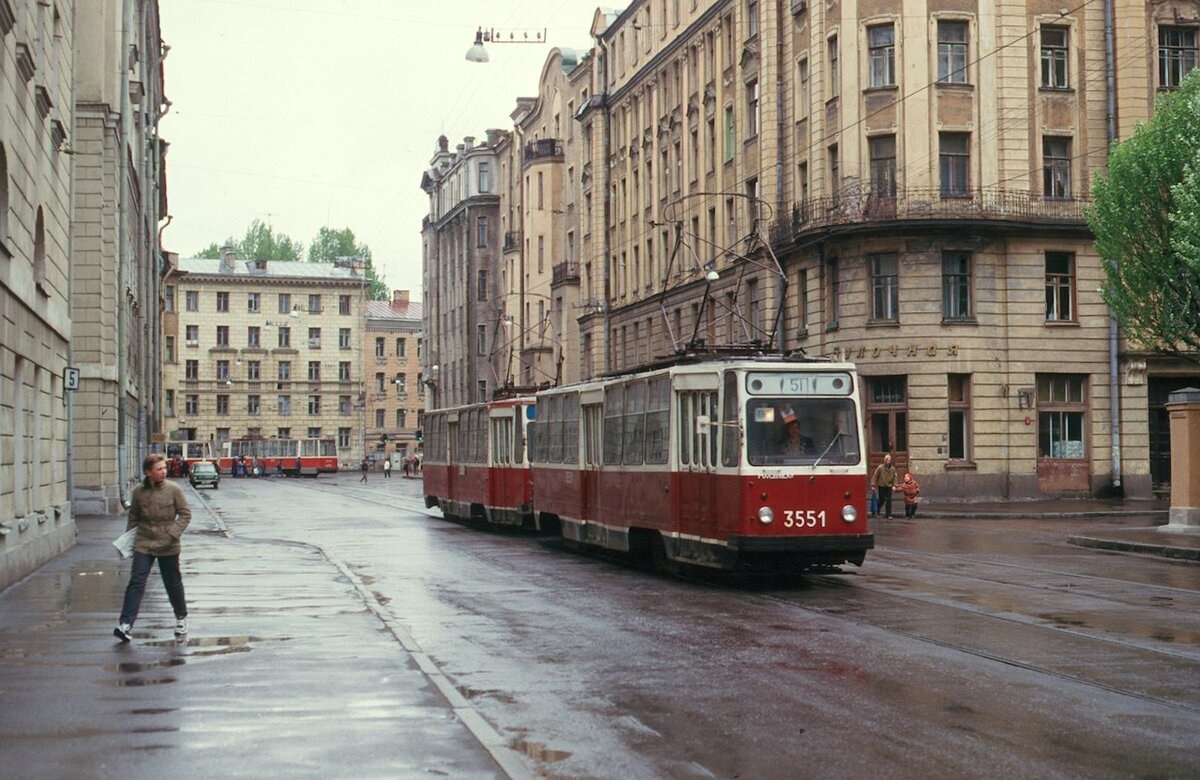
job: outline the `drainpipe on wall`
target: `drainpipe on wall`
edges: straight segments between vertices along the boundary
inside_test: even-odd
[[[1119,369],[1119,336],[1117,320],[1110,310],[1109,331],[1109,370],[1111,437],[1111,483],[1115,492],[1122,492],[1121,421],[1118,373]],[[1104,0],[1104,11],[1106,90],[1106,121],[1107,141],[1110,150],[1117,141],[1116,117],[1115,68],[1114,23],[1113,0]]]
[[[603,33],[596,39],[603,53],[602,66],[602,83],[603,87],[601,108],[604,119],[603,152],[601,163],[603,171],[603,210],[604,228],[603,232],[604,304],[603,318],[604,368],[605,375],[610,374],[612,370],[610,335],[611,325],[610,303],[611,299],[610,257],[611,249],[609,223],[611,211],[611,172],[609,164],[609,157],[611,153],[611,118],[608,98],[610,61],[608,49],[604,42]],[[651,186],[647,181],[646,186]]]
[[[118,178],[117,187],[118,201],[116,250],[118,258],[117,307],[116,311],[118,327],[117,348],[117,389],[118,481],[119,495],[123,509],[128,507],[127,489],[128,473],[126,461],[127,455],[125,399],[126,343],[128,336],[125,307],[120,299],[127,285],[126,211],[128,206],[127,189],[128,166],[125,150],[127,124],[130,111],[128,61],[131,33],[133,0],[124,0],[122,6],[122,23],[121,46],[117,58],[118,75],[117,84],[120,91],[120,113],[117,126],[116,152],[118,159]]]

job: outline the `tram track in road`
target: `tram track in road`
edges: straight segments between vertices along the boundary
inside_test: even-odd
[[[1188,686],[1185,680],[1200,677],[1200,658],[1100,634],[1084,632],[1045,623],[1028,616],[1001,614],[959,603],[896,591],[861,578],[848,581],[843,577],[815,574],[808,581],[818,588],[840,591],[837,602],[828,606],[814,604],[804,596],[763,593],[748,594],[749,598],[823,614],[850,623],[876,628],[915,641],[1033,673],[1127,697],[1189,714],[1200,714],[1200,705],[1194,702],[1194,686]],[[938,626],[951,636],[990,636],[991,630],[968,631],[962,627],[963,620],[996,621],[1013,626],[1014,630],[1000,632],[1009,635],[1009,645],[1030,648],[1046,642],[1045,658],[1039,662],[982,646],[935,635]],[[1181,667],[1174,676],[1184,680],[1176,697],[1102,679],[1110,668],[1121,670],[1145,668],[1138,661],[1158,670],[1161,678],[1173,677],[1161,668],[1165,664]],[[1053,636],[1048,640],[1035,639],[1022,645],[1013,635],[1022,631]],[[1086,675],[1090,659],[1095,660],[1097,671],[1093,676]],[[853,600],[855,590],[869,598]]]

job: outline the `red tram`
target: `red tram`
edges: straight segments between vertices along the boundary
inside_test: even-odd
[[[222,442],[218,445],[219,453],[216,459],[220,471],[225,474],[231,473],[234,460],[239,458],[252,467],[256,459],[267,474],[312,475],[320,473],[336,473],[339,468],[336,439],[331,437],[313,438],[285,439],[272,438],[242,439]],[[297,471],[297,458],[300,464]]]
[[[518,404],[525,414],[498,412],[500,402],[429,413],[426,418],[425,492],[427,506],[441,506],[446,514],[529,524],[582,544],[633,553],[668,568],[677,562],[737,571],[805,569],[862,563],[874,543],[866,522],[866,459],[859,439],[862,426],[855,366],[773,355],[748,358],[697,358],[633,373],[542,391]],[[530,505],[496,507],[495,481],[516,485],[528,471]],[[527,440],[528,461],[520,456],[519,437]]]
[[[167,459],[170,476],[182,476],[181,464],[186,462],[188,470],[196,462],[201,461],[212,460],[213,456],[210,442],[199,440],[177,440],[158,443],[152,443],[149,448],[149,452],[162,455]]]

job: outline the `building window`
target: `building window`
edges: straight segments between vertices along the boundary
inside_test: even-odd
[[[385,427],[385,420],[386,410],[382,409],[375,409],[375,426],[377,429],[381,429]]]
[[[290,314],[292,309],[290,297],[291,298],[290,294],[286,293],[280,293],[278,296],[278,302],[277,309],[279,314]]]
[[[488,401],[487,380],[477,380],[477,401],[482,403]]]
[[[753,38],[759,34],[760,21],[759,12],[758,0],[747,0],[746,7],[746,30],[747,38]],[[676,14],[676,21],[678,18],[678,14]]]
[[[351,340],[351,328],[341,328],[339,331],[339,349],[349,349],[352,347]]]
[[[488,271],[485,269],[479,269],[477,275],[477,301],[482,302],[488,300]]]
[[[320,361],[308,361],[308,377],[309,381],[320,381],[320,371],[321,365]]]
[[[407,409],[395,409],[395,427],[398,429],[403,429],[407,427]]]
[[[1045,280],[1046,321],[1074,321],[1074,254],[1067,252],[1051,252],[1047,251],[1045,257],[1046,267]]]
[[[797,305],[796,309],[797,317],[797,328],[801,335],[807,335],[809,310],[808,297],[809,293],[808,288],[808,269],[800,269],[798,273],[797,286]]]
[[[837,257],[833,256],[828,258],[825,263],[824,298],[827,307],[826,318],[826,331],[834,330],[838,328],[840,308],[839,261]]]
[[[308,297],[308,313],[313,314],[318,314],[323,311],[322,304],[322,296],[319,294],[310,294]]]
[[[199,414],[199,398],[198,394],[187,394],[185,397],[185,414],[190,415],[195,415]]]
[[[1177,88],[1185,77],[1197,64],[1197,29],[1181,27],[1160,27],[1159,32],[1159,87],[1169,89]]]
[[[308,411],[309,415],[319,415],[321,412],[321,395],[308,395]]]
[[[218,360],[216,363],[216,376],[217,380],[222,381],[230,380],[230,362],[227,360]]]
[[[386,392],[386,384],[385,375],[381,372],[375,373],[375,392],[379,394]]]
[[[247,379],[251,381],[257,381],[261,379],[261,362],[256,360],[247,361]]]
[[[247,412],[249,416],[257,416],[261,414],[261,396],[256,394],[247,395]]]
[[[341,361],[339,364],[339,371],[338,380],[344,382],[351,381],[351,361]]]
[[[247,333],[247,346],[250,348],[261,348],[261,331],[259,326],[248,326]]]
[[[971,383],[969,374],[948,374],[948,459],[959,461],[971,461]]]
[[[261,298],[261,294],[256,292],[248,293],[247,302],[247,311],[251,313],[256,313],[260,312]]]
[[[1039,374],[1037,378],[1037,392],[1039,457],[1044,458],[1081,460],[1085,458],[1084,434],[1086,377],[1082,375]]]
[[[175,312],[175,285],[166,285],[164,293],[164,311],[170,313]],[[3,173],[3,168],[0,166],[0,173]]]
[[[1071,141],[1070,137],[1057,137],[1045,136],[1043,142],[1044,197],[1051,199],[1069,199],[1071,195],[1071,154],[1070,149]]]
[[[746,83],[747,123],[747,138],[753,138],[758,134],[760,123],[760,104],[759,83],[756,79]]]
[[[216,329],[216,345],[220,347],[228,347],[230,343],[229,340],[229,326],[225,325],[219,325]]]
[[[185,291],[185,305],[186,311],[195,312],[199,309],[198,303],[199,295],[198,291]]]
[[[942,251],[942,310],[943,320],[972,320],[971,295],[971,253],[963,251]]]
[[[277,372],[279,381],[290,381],[291,377],[291,361],[279,361]]]
[[[339,295],[339,315],[350,315],[352,312],[352,297],[349,295]]]
[[[219,415],[225,416],[229,414],[229,395],[225,394],[218,394],[216,397],[216,414]]]
[[[351,396],[347,395],[339,395],[339,404],[338,408],[340,416],[349,416],[351,413]]]
[[[963,21],[939,21],[937,26],[938,44],[938,82],[943,83],[953,83],[964,84],[968,82],[968,24]]]
[[[221,312],[229,312],[229,292],[216,292],[216,311]]]
[[[963,197],[968,195],[969,183],[969,133],[944,132],[939,134],[940,193],[942,197]]]
[[[477,324],[477,355],[488,355],[487,332],[487,328],[485,324]]]
[[[309,426],[307,429],[307,438],[319,438],[321,435],[321,428],[318,426]]]
[[[871,276],[872,298],[872,321],[898,321],[898,255],[893,253],[867,255]]]
[[[478,188],[480,193],[489,193],[491,190],[489,163],[481,161],[478,165]]]
[[[886,87],[895,85],[895,68],[894,27],[890,24],[868,27],[869,69],[869,87]]]
[[[290,427],[281,427],[277,429],[277,438],[284,439],[290,438]]]
[[[725,109],[724,161],[727,163],[733,160],[735,149],[735,125],[734,110],[733,106],[726,106]]]
[[[486,247],[488,244],[488,221],[487,217],[478,217],[476,223],[476,243],[478,247]]]
[[[799,60],[798,65],[798,74],[799,92],[797,109],[797,118],[802,119],[807,118],[810,110],[811,92],[811,85],[809,63],[808,57],[806,57]]]
[[[896,144],[894,135],[888,135],[868,139],[870,159],[871,185],[871,194],[878,198],[894,198],[896,194]]]
[[[165,362],[172,364],[176,362],[175,336],[165,336],[164,340],[165,354]]]
[[[840,77],[839,48],[837,36],[831,36],[827,41],[827,56],[829,67],[828,82],[830,99],[837,98],[840,94]]]
[[[321,328],[314,328],[310,327],[308,330],[308,346],[312,349],[320,349],[320,342]]]
[[[338,447],[344,449],[350,447],[351,428],[347,427],[339,427],[338,432]]]
[[[1041,68],[1041,87],[1051,89],[1065,89],[1069,87],[1068,76],[1069,28],[1060,26],[1043,26],[1040,33],[1041,50],[1040,54]]]
[[[396,338],[395,345],[395,353],[397,358],[402,359],[406,358],[406,338]]]
[[[187,325],[185,328],[185,337],[188,344],[193,346],[198,344],[199,336],[199,325]]]
[[[226,427],[218,427],[216,430],[216,440],[220,442],[230,441],[230,428]]]
[[[829,175],[830,199],[831,205],[837,206],[840,198],[840,170],[839,149],[837,144],[833,144],[828,147]]]
[[[397,390],[398,395],[402,396],[407,394],[407,379],[405,373],[397,373],[394,380]]]
[[[290,416],[290,395],[279,395],[277,398],[277,406],[278,414],[282,416]]]
[[[165,389],[165,408],[164,412],[167,417],[175,417],[175,391],[172,389]]]
[[[290,327],[283,326],[278,328],[278,342],[277,346],[280,348],[290,348]]]
[[[382,337],[375,337],[375,356],[378,358],[386,358],[385,347],[385,339]]]

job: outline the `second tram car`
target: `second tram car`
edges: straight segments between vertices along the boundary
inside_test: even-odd
[[[336,438],[269,439],[241,439],[221,442],[217,461],[220,471],[227,474],[231,473],[234,460],[239,458],[252,467],[256,459],[267,474],[281,473],[294,476],[324,473],[337,473],[339,466]]]
[[[853,365],[771,356],[748,358],[698,358],[633,373],[542,391],[520,405],[526,410],[527,458],[510,438],[512,459],[506,463],[498,460],[496,436],[506,435],[505,424],[493,425],[494,403],[427,414],[426,503],[456,514],[492,520],[492,499],[469,474],[475,469],[492,479],[519,480],[513,472],[529,472],[531,512],[518,512],[522,521],[582,544],[627,552],[656,561],[665,568],[681,563],[739,571],[808,569],[862,563],[873,544],[866,517],[867,463],[861,444],[862,427],[857,375]],[[473,495],[469,503],[451,497],[455,478]]]

